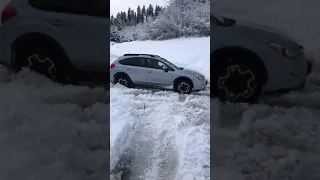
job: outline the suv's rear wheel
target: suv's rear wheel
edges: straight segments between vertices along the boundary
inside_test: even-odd
[[[214,90],[217,94],[220,100],[223,102],[227,101],[237,103],[242,102],[253,103],[257,101],[261,94],[262,90],[262,86],[261,79],[259,75],[259,68],[253,63],[248,60],[244,60],[239,56],[229,57],[229,60],[222,63],[215,67],[214,74],[215,79],[214,82],[215,85]]]
[[[118,75],[117,77],[116,75],[115,82],[116,83],[117,83],[125,86],[129,88],[133,87],[133,84],[131,80],[128,76],[124,75]]]
[[[20,69],[23,67],[27,67],[31,70],[46,76],[51,79],[55,81],[62,82],[64,82],[66,77],[66,66],[63,65],[63,58],[57,50],[49,46],[41,45],[33,45],[29,47],[26,47],[19,52],[17,52],[16,63],[17,68]]]
[[[181,80],[177,80],[174,85],[174,90],[179,93],[182,94],[190,94],[192,91],[192,85],[189,81],[184,79],[179,79]]]

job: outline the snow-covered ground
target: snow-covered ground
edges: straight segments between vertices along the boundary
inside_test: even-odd
[[[211,111],[211,157],[212,169],[211,178],[220,180],[229,179],[254,179],[269,180],[292,179],[297,180],[304,179],[313,180],[320,179],[319,169],[320,171],[320,117],[320,92],[320,67],[320,27],[317,23],[319,13],[317,8],[320,2],[314,0],[298,1],[283,0],[279,1],[249,0],[236,1],[232,0],[214,0],[212,10],[227,17],[249,21],[280,29],[294,37],[305,46],[309,55],[314,57],[316,61],[316,65],[314,69],[315,73],[308,78],[308,83],[304,89],[284,95],[280,97],[263,97],[260,104],[251,106],[244,104],[230,104],[222,105],[216,100],[211,101],[211,109],[216,109],[216,111]]]
[[[55,180],[60,178],[71,180],[88,179],[102,179],[108,175],[107,169],[109,165],[108,161],[109,157],[107,130],[107,123],[109,106],[105,103],[108,102],[106,96],[107,92],[101,88],[92,89],[87,87],[63,86],[53,83],[48,79],[27,70],[24,70],[17,74],[11,74],[8,69],[1,66],[0,71],[0,152],[1,156],[0,171],[0,179],[22,180],[41,179]]]
[[[176,93],[169,91],[155,91],[139,89],[128,89],[119,85],[111,86],[110,97],[110,108],[111,112],[110,127],[111,140],[110,149],[112,155],[110,156],[111,168],[116,170],[115,174],[119,173],[119,166],[126,163],[130,166],[129,171],[124,173],[122,179],[142,179],[155,180],[159,179],[182,180],[192,180],[195,178],[198,180],[210,180],[210,106],[209,89],[189,96],[180,96]],[[208,77],[210,77],[209,45],[210,43],[210,38],[183,38],[165,41],[146,41],[115,44],[111,45],[111,62],[117,57],[126,53],[154,53],[166,58],[177,65],[198,70]]]

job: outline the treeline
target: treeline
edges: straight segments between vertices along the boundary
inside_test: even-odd
[[[120,12],[114,17],[113,15],[111,18],[110,37],[110,41],[117,42],[124,42],[140,40],[161,40],[177,38],[182,36],[187,37],[193,36],[194,37],[210,36],[210,0],[168,0],[168,4],[165,8],[157,5],[152,7],[151,3],[148,8],[138,6],[136,10],[129,8],[127,12]]]
[[[116,16],[113,16],[113,15],[110,17],[111,25],[117,27],[118,30],[122,30],[125,26],[134,26],[140,23],[142,23],[142,24],[150,19],[153,20],[159,16],[160,14],[165,8],[161,6],[155,5],[155,7],[151,4],[150,4],[147,9],[144,4],[142,7],[142,9],[139,5],[136,9],[136,10],[130,8],[129,7],[127,12],[118,12]]]

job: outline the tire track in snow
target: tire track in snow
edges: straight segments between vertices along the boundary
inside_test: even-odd
[[[186,152],[187,151],[191,151],[185,147],[187,143],[193,142],[195,132],[201,135],[196,137],[202,138],[201,132],[197,132],[193,125],[198,126],[204,122],[203,119],[204,115],[196,115],[199,114],[204,114],[195,109],[196,108],[202,109],[203,103],[205,102],[198,102],[199,105],[193,105],[192,100],[197,101],[205,96],[193,95],[180,95],[166,91],[161,91],[152,93],[145,91],[147,93],[142,93],[138,90],[135,95],[135,99],[146,103],[145,109],[146,113],[140,120],[130,146],[124,156],[130,160],[124,160],[130,163],[126,165],[126,169],[122,177],[116,179],[129,180],[158,180],[169,179],[171,180],[184,178],[184,171],[189,169],[191,160],[196,162],[191,162],[191,166],[194,166],[194,163],[199,163],[200,167],[196,167],[192,174],[193,177],[202,168],[206,168],[201,165],[203,160],[193,157],[197,155],[192,152]],[[187,166],[187,168],[183,167],[179,172],[180,165]],[[209,106],[205,110],[208,116]],[[201,143],[203,143],[201,139],[196,139]],[[196,120],[194,116],[199,116]],[[188,155],[184,156],[185,151]],[[190,110],[193,112],[184,112]],[[198,98],[198,100],[194,100],[194,98]],[[205,149],[201,151],[206,151]]]
[[[133,138],[131,146],[128,150],[128,154],[133,158],[128,172],[124,174],[122,180],[135,180],[144,179],[149,180],[175,179],[177,167],[179,162],[178,161],[179,154],[177,149],[175,129],[176,127],[173,120],[180,117],[173,112],[171,108],[177,104],[177,96],[164,91],[152,94],[137,95],[138,99],[143,99],[148,103],[146,108],[149,112],[148,116],[142,117],[137,127],[139,128]],[[163,103],[163,101],[171,101],[169,102]]]

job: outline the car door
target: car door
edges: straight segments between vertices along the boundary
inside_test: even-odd
[[[132,58],[127,58],[119,61],[119,63],[123,66],[118,70],[127,74],[128,74],[132,81],[136,84],[145,84],[147,80],[146,77],[147,68],[146,70],[147,63],[145,59],[138,57],[130,57]]]
[[[173,83],[173,74],[174,70],[169,66],[164,63],[163,62],[156,59],[151,58],[147,58],[148,65],[147,70],[147,80],[149,84],[158,85],[172,85]],[[167,67],[167,70],[164,70],[163,68],[164,66]]]
[[[39,14],[41,14],[41,18],[40,18],[47,27],[51,27],[53,33],[48,35],[51,36],[62,46],[70,60],[75,66],[81,70],[88,71],[101,71],[103,72],[108,70],[109,62],[108,63],[109,55],[109,18],[108,14],[109,8],[109,1],[94,0],[86,1],[64,0],[65,1],[49,0],[45,1],[29,0],[30,5],[39,10]],[[49,32],[48,30],[43,33]]]

